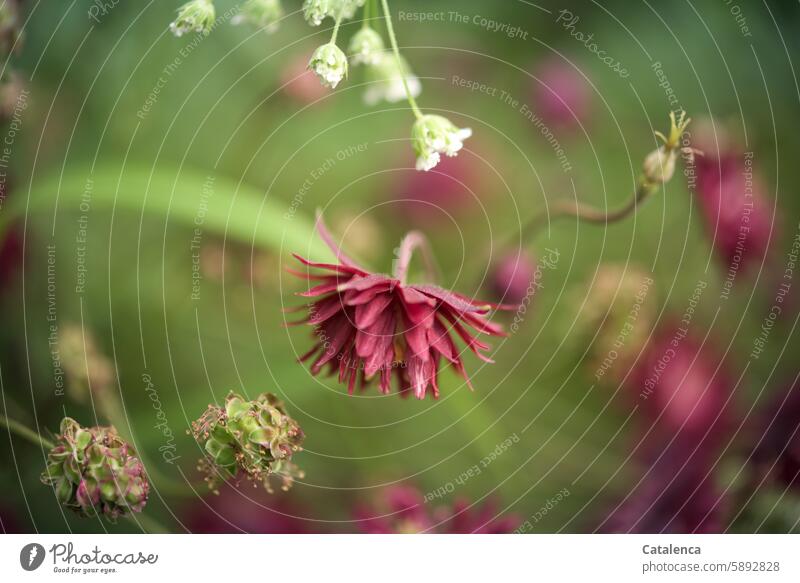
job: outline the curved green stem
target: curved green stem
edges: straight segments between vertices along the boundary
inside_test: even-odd
[[[388,34],[395,57],[397,62],[407,99],[416,118],[421,119],[423,115],[411,91],[407,81],[405,68],[402,61],[393,27],[390,10],[389,11],[388,0],[381,0]]]
[[[9,418],[4,414],[0,418],[0,425],[4,426],[9,430],[17,435],[26,439],[35,444],[47,449],[52,449],[55,445],[50,441],[40,435],[40,434],[17,421]]]
[[[534,216],[522,227],[521,234],[522,239],[535,235],[538,230],[548,224],[550,220],[562,218],[574,218],[580,221],[595,224],[610,224],[618,222],[633,214],[642,202],[657,189],[657,185],[646,180],[642,180],[631,199],[624,206],[612,211],[605,211],[577,201],[558,201],[552,205],[550,209]]]

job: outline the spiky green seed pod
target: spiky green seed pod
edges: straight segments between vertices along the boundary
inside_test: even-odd
[[[46,469],[40,477],[44,484],[52,486],[60,503],[83,516],[93,516],[101,514],[113,519],[131,512],[140,512],[146,504],[149,492],[149,484],[141,462],[130,445],[121,439],[113,427],[98,427],[84,428],[74,420],[68,417],[63,419],[55,445],[48,454]]]
[[[207,456],[200,463],[199,470],[206,472],[206,480],[212,490],[217,491],[220,484],[230,479],[236,480],[243,476],[260,483],[271,493],[270,479],[277,476],[282,480],[282,489],[288,490],[295,478],[302,478],[303,474],[291,460],[294,453],[301,450],[304,434],[296,422],[288,416],[282,402],[273,394],[263,393],[251,402],[232,392],[227,397],[223,407],[210,405],[202,417],[192,424],[192,434],[203,446]]]

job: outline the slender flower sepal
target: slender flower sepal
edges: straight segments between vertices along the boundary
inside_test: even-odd
[[[304,475],[291,460],[294,454],[300,450],[305,435],[298,424],[288,415],[282,402],[272,393],[263,393],[251,402],[232,392],[227,397],[223,407],[210,405],[202,417],[192,424],[192,433],[196,440],[203,445],[207,456],[200,462],[199,469],[206,474],[206,481],[211,489],[217,493],[220,484],[231,479],[235,480],[242,476],[263,484],[268,491],[272,492],[270,480],[278,475],[282,481],[282,490],[289,490],[295,478],[302,479]]]
[[[422,88],[419,78],[411,72],[410,66],[404,58],[397,59],[389,54],[382,53],[378,62],[368,67],[366,76],[367,88],[364,94],[364,102],[371,107],[382,101],[390,103],[396,103],[407,99],[407,95],[403,80],[404,75],[411,96],[415,98],[420,95]]]
[[[53,487],[59,503],[83,516],[103,515],[113,519],[131,512],[140,512],[148,502],[149,484],[142,464],[132,447],[121,439],[113,427],[99,427],[83,428],[72,418],[64,418],[54,446],[47,455],[47,467],[41,478],[43,483]]]
[[[316,263],[295,255],[307,267],[318,269],[321,273],[292,273],[320,283],[300,295],[314,300],[308,307],[308,316],[299,322],[315,326],[316,344],[300,361],[311,360],[311,372],[315,375],[327,366],[331,374],[338,374],[339,382],[346,383],[351,395],[358,381],[362,389],[377,378],[382,394],[390,394],[392,375],[397,379],[399,393],[404,396],[412,392],[420,400],[430,393],[435,398],[439,396],[438,375],[441,360],[448,361],[469,382],[461,357],[461,352],[452,337],[454,331],[476,356],[486,362],[493,362],[482,353],[491,348],[476,338],[468,328],[493,336],[504,336],[502,328],[488,321],[486,316],[492,308],[506,308],[478,301],[433,285],[412,285],[405,283],[413,250],[421,248],[429,272],[434,273],[434,269],[425,238],[418,232],[408,234],[401,245],[393,276],[374,274],[361,267],[337,246],[319,217],[317,227],[321,237],[339,259],[337,264]]]
[[[646,158],[643,166],[644,178],[650,184],[662,184],[668,182],[674,174],[678,153],[683,152],[690,155],[701,153],[691,148],[681,148],[680,144],[683,135],[691,121],[686,115],[685,111],[681,111],[677,119],[674,111],[670,113],[671,128],[667,137],[659,131],[654,133],[663,143],[660,147],[650,153]]]
[[[247,0],[237,15],[232,18],[231,22],[235,25],[244,23],[248,23],[258,28],[269,32],[273,32],[277,30],[279,21],[284,15],[284,10],[280,0]]]
[[[349,19],[353,18],[357,10],[364,5],[365,0],[305,0],[303,6],[304,17],[309,24],[313,26],[319,26],[325,18],[329,17],[335,19],[340,18]]]
[[[449,120],[442,116],[429,114],[424,115],[415,122],[412,131],[412,139],[417,158],[416,169],[427,171],[432,169],[439,163],[441,154],[449,156],[456,156],[463,146],[463,142],[472,135],[472,130],[468,128],[459,129]]]
[[[353,64],[377,65],[383,60],[385,47],[383,40],[379,33],[370,27],[364,27],[354,34],[350,41],[349,48]]]
[[[323,85],[330,88],[335,88],[341,80],[347,77],[348,71],[348,63],[346,55],[339,47],[332,43],[328,43],[317,48],[311,58],[308,67],[316,74]]]
[[[214,6],[211,0],[193,0],[183,5],[178,11],[178,15],[175,21],[170,24],[170,29],[176,37],[180,37],[185,34],[191,32],[196,32],[207,36],[211,31],[215,23],[216,14]]]

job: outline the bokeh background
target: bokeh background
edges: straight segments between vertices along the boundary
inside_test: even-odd
[[[59,508],[51,490],[39,482],[45,451],[5,430],[0,432],[0,516],[6,532],[357,532],[366,530],[363,516],[413,507],[437,525],[444,508],[466,508],[478,530],[505,516],[521,532],[788,532],[800,529],[800,461],[797,317],[798,155],[798,2],[653,2],[392,1],[400,47],[423,84],[420,105],[475,131],[462,153],[428,174],[416,173],[409,139],[412,117],[406,103],[364,106],[364,71],[352,66],[350,76],[335,92],[323,89],[304,66],[315,47],[327,41],[331,28],[306,26],[297,0],[284,0],[288,15],[274,34],[222,22],[207,38],[169,34],[177,1],[107,1],[101,14],[89,0],[27,1],[19,3],[25,43],[3,65],[17,85],[7,85],[0,263],[0,388],[4,412],[44,435],[52,435],[65,414],[87,425],[112,423],[139,451],[152,481],[151,498],[140,520],[81,519]],[[416,228],[428,235],[440,266],[442,286],[471,296],[519,303],[535,280],[516,325],[513,311],[494,317],[514,332],[493,342],[493,366],[465,356],[474,392],[453,371],[443,371],[439,401],[382,396],[375,388],[352,396],[332,378],[314,377],[296,359],[312,345],[309,328],[287,328],[285,309],[302,305],[303,282],[286,273],[293,251],[322,261],[332,258],[312,232],[317,208],[350,253],[380,272],[388,272],[402,234]],[[220,403],[230,389],[253,397],[264,390],[279,394],[308,437],[296,461],[307,473],[289,492],[266,495],[246,484],[210,495],[195,467],[201,451],[186,431],[209,403]],[[523,238],[521,225],[555,201],[568,198],[613,210],[631,198],[645,155],[658,146],[652,131],[668,129],[668,111],[683,108],[693,119],[688,144],[705,152],[622,223],[590,226],[566,218]],[[678,328],[687,330],[671,362],[659,364]],[[420,12],[440,12],[439,21],[414,22]],[[602,61],[596,50],[620,63],[627,77]],[[345,39],[361,25],[357,18],[341,28]],[[217,2],[222,20],[236,2]],[[751,227],[737,254],[740,225]],[[648,378],[659,380],[643,398]]]

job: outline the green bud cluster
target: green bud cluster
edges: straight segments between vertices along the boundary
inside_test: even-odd
[[[216,15],[215,8],[211,0],[192,0],[179,8],[177,18],[170,24],[170,29],[175,36],[179,37],[187,33],[193,32],[200,33],[206,36],[210,33],[215,23]]]
[[[263,393],[254,400],[248,401],[241,396],[232,392],[226,398],[223,407],[210,405],[202,417],[192,424],[192,433],[196,440],[203,445],[206,455],[197,468],[206,474],[206,481],[216,493],[220,484],[231,479],[236,480],[243,476],[253,481],[262,483],[267,490],[271,492],[270,480],[277,476],[282,482],[282,489],[288,490],[296,477],[301,479],[304,475],[291,460],[294,453],[301,450],[304,434],[296,422],[288,416],[282,402],[273,394]]]
[[[60,503],[83,516],[93,516],[101,514],[113,519],[131,512],[140,512],[148,502],[149,484],[143,466],[130,445],[121,439],[113,427],[97,427],[85,428],[69,417],[63,419],[55,445],[47,455],[47,467],[41,478],[43,483],[52,487]]]

